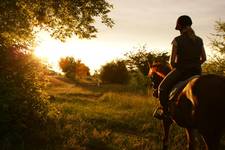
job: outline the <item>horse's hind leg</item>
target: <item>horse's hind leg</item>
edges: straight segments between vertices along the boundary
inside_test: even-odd
[[[194,141],[195,143],[194,138],[193,130],[189,128],[186,128],[187,142],[188,142],[187,149],[190,150],[194,150],[195,146]]]
[[[164,132],[163,145],[163,150],[167,150],[168,149],[169,139],[169,133],[170,125],[172,124],[172,120],[169,118],[164,118],[163,121]]]
[[[214,132],[212,133],[204,133],[203,136],[204,140],[206,144],[207,150],[218,150],[220,140],[221,136],[221,133],[219,132]]]

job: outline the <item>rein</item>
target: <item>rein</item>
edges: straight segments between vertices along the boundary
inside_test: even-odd
[[[164,78],[165,78],[166,75],[158,71],[154,72],[161,77]]]

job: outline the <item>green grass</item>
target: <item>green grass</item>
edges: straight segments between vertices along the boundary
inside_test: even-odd
[[[151,116],[158,103],[153,97],[145,95],[141,92],[136,92],[125,86],[117,85],[103,85],[99,87],[94,84],[89,83],[83,84],[80,83],[74,84],[55,78],[51,80],[51,84],[47,92],[55,98],[50,102],[55,106],[56,106],[61,113],[60,126],[61,126],[60,131],[64,141],[62,148],[66,150],[68,149],[85,150],[158,150],[162,148],[163,129],[161,121],[157,120]],[[183,129],[174,124],[171,128],[170,141],[170,150],[178,150],[186,149],[186,137]]]

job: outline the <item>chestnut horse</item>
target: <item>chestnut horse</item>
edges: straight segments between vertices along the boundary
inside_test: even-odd
[[[206,149],[209,150],[217,150],[219,147],[220,140],[222,136],[225,126],[225,77],[217,75],[210,74],[208,75],[203,75],[190,79],[187,82],[176,96],[169,100],[169,107],[170,117],[162,119],[163,121],[164,132],[163,147],[164,150],[168,149],[168,143],[169,131],[170,125],[174,122],[180,126],[186,129],[188,144],[188,149],[190,150],[194,149],[194,139],[193,130],[196,129],[200,133],[204,140]],[[160,64],[150,66],[149,75],[151,78],[153,84],[153,88],[157,90],[160,83],[169,71],[167,66]],[[155,96],[158,94],[154,94]]]

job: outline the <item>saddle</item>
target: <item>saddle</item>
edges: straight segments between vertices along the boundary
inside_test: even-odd
[[[169,103],[171,101],[176,97],[177,97],[187,84],[188,82],[195,78],[197,78],[201,76],[199,75],[195,75],[183,81],[178,82],[172,89],[169,95]]]
[[[178,82],[172,89],[169,95],[169,99],[168,103],[171,104],[175,101],[176,98],[180,93],[186,86],[189,82],[190,81],[196,78],[200,77],[200,75],[195,75],[183,81]],[[165,115],[163,111],[163,107],[159,107],[154,111],[153,115],[154,117],[161,120],[165,118],[170,119],[168,120],[173,120],[171,119],[169,114],[166,115],[168,116]],[[192,104],[193,105],[195,105],[193,101]]]

